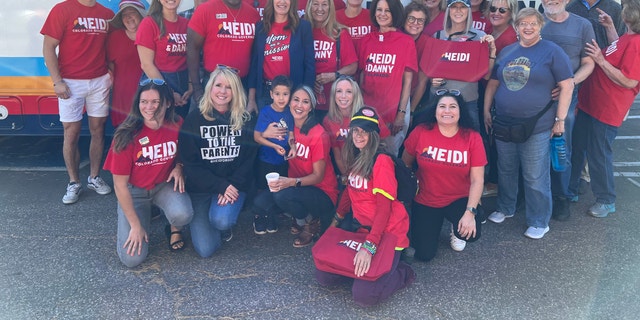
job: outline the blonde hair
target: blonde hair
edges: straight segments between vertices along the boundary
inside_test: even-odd
[[[222,77],[230,83],[232,94],[232,98],[230,102],[230,125],[232,130],[241,130],[245,122],[251,119],[250,113],[246,110],[247,100],[241,81],[237,74],[229,68],[220,68],[218,67],[212,72],[204,90],[204,94],[199,104],[199,109],[204,118],[209,121],[214,121],[213,113],[214,107],[211,95],[211,91],[215,81],[218,77]]]
[[[324,34],[329,37],[335,40],[339,38],[341,30],[347,28],[336,21],[336,12],[335,5],[333,0],[327,0],[329,7],[327,17],[327,19],[321,23],[317,22],[313,19],[311,9],[313,1],[322,1],[320,0],[308,0],[305,11],[306,9],[305,19],[309,21],[313,29],[314,28],[321,28]]]
[[[361,108],[364,106],[364,103],[360,87],[356,81],[349,77],[339,77],[331,86],[329,106],[328,116],[329,120],[338,123],[342,123],[342,115],[335,101],[336,97],[337,84],[342,81],[346,81],[350,83],[351,87],[352,87],[353,99],[351,106],[351,116]]]

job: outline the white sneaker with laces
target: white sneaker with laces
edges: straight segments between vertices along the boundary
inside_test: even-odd
[[[67,187],[65,195],[63,197],[62,202],[65,204],[72,204],[78,201],[79,197],[79,193],[80,194],[82,190],[82,186],[80,183],[76,182],[70,182]]]
[[[466,246],[466,241],[458,238],[455,235],[453,231],[453,226],[452,224],[452,229],[450,233],[450,245],[453,250],[458,252],[463,251]]]
[[[529,227],[524,234],[527,237],[531,239],[539,239],[543,238],[546,233],[550,230],[548,226],[544,228],[538,227]]]
[[[88,183],[87,187],[92,190],[96,191],[97,193],[101,195],[105,195],[111,193],[112,190],[110,186],[106,184],[106,183],[101,177],[97,176],[93,178],[90,175],[88,178]]]
[[[507,215],[499,211],[495,211],[489,215],[487,219],[493,222],[498,224],[504,222],[504,221],[506,218],[510,218],[514,216],[514,214],[510,215]]]

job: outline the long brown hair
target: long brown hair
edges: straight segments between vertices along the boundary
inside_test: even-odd
[[[263,11],[263,21],[264,31],[267,35],[271,31],[271,27],[275,20],[275,7],[274,0],[268,0]],[[300,22],[300,19],[297,11],[298,5],[298,0],[290,0],[290,7],[288,12],[288,16],[287,25],[285,26],[285,30],[288,29],[293,33],[297,28]]]
[[[376,158],[376,154],[380,148],[381,144],[381,139],[379,133],[375,131],[368,132],[369,138],[367,143],[362,150],[356,148],[353,142],[353,130],[349,130],[343,151],[343,160],[348,170],[349,174],[357,175],[371,180],[373,167]]]

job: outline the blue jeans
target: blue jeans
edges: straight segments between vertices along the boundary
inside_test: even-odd
[[[190,225],[192,242],[195,250],[201,257],[205,258],[209,257],[215,253],[222,243],[221,236],[221,231],[229,230],[235,225],[246,198],[246,192],[240,192],[238,199],[235,203],[222,206],[217,205],[218,195],[205,194],[201,193],[190,194],[193,205],[194,215]]]
[[[179,228],[186,225],[192,220],[193,214],[193,210],[189,196],[185,193],[180,193],[173,190],[173,182],[159,184],[151,190],[147,190],[129,185],[128,189],[131,194],[135,211],[142,226],[147,233],[150,231],[151,213],[151,205],[152,203],[159,207],[164,213],[170,224]],[[140,256],[136,253],[132,256],[128,254],[123,246],[129,236],[131,227],[118,201],[117,212],[118,216],[117,239],[117,253],[122,263],[131,268],[141,264],[147,256],[149,247],[147,242],[142,241],[142,248]]]
[[[480,120],[478,106],[478,100],[474,100],[472,101],[467,101],[465,102],[465,106],[471,119],[473,127],[476,131],[480,132]]]
[[[566,155],[568,160],[566,164],[566,170],[562,172],[557,172],[551,169],[551,188],[553,197],[568,199],[570,199],[577,194],[571,191],[569,187],[572,171],[571,161],[570,161],[572,154],[572,139],[575,121],[575,111],[578,100],[577,99],[577,93],[580,86],[576,86],[574,89],[568,113],[564,122],[565,130],[564,136],[566,144]],[[557,101],[556,104],[556,109],[557,107]]]
[[[304,186],[302,187],[291,187],[283,189],[277,192],[261,192],[254,201],[254,209],[256,214],[265,215],[272,215],[283,211],[297,219],[304,219],[309,215],[315,218],[327,219],[333,215],[334,205],[330,198],[320,189],[314,186]]]
[[[571,181],[569,188],[576,195],[579,185],[581,171],[585,164],[585,160],[588,160],[591,179],[591,188],[597,203],[607,204],[611,204],[615,203],[616,197],[613,172],[613,143],[617,135],[618,128],[604,123],[579,110],[577,115],[573,142],[574,152],[571,159],[572,164]]]
[[[497,202],[497,210],[507,215],[515,214],[518,189],[518,173],[521,166],[523,176],[527,226],[542,228],[547,227],[552,211],[552,200],[550,184],[550,156],[549,152],[550,144],[550,130],[546,130],[540,133],[533,134],[528,140],[522,143],[514,143],[495,140],[498,153],[498,182],[499,190]]]

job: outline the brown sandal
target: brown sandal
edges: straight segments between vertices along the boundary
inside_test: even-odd
[[[309,223],[304,226],[302,231],[299,233],[298,237],[294,240],[293,245],[294,247],[299,248],[305,247],[313,243],[320,230],[320,221],[316,219]]]
[[[294,218],[292,218],[292,224],[291,222],[290,232],[292,235],[296,235],[300,234],[303,230],[304,227],[297,224],[296,219]]]

